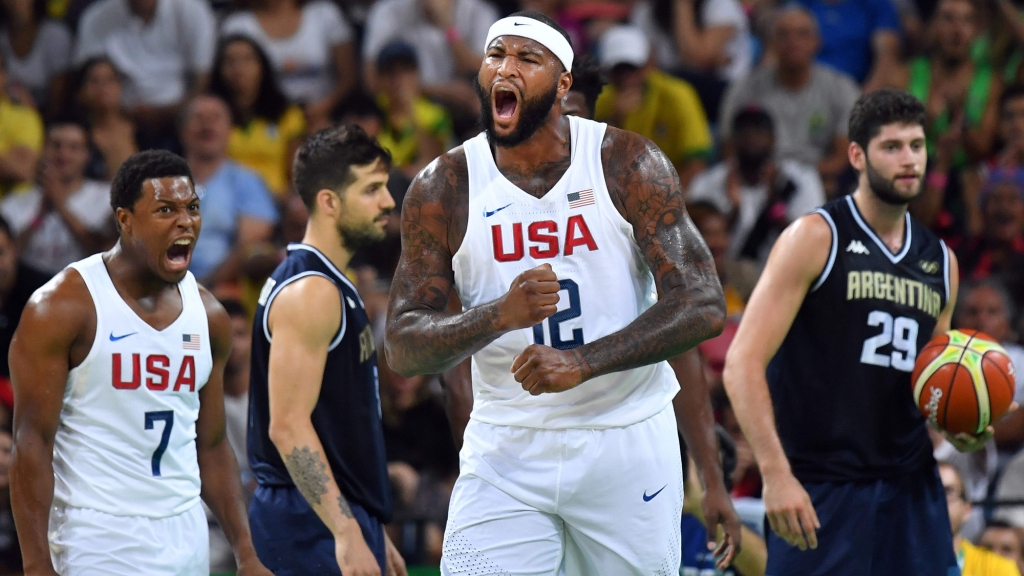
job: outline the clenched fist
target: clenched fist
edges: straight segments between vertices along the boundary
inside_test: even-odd
[[[524,390],[535,396],[544,393],[554,393],[571,389],[584,381],[584,361],[578,352],[573,350],[560,350],[542,345],[535,344],[529,346],[520,354],[515,357],[511,370],[517,382],[520,382]]]
[[[513,282],[508,292],[501,298],[498,307],[500,324],[504,330],[513,330],[532,327],[555,313],[559,299],[558,293],[561,288],[555,274],[552,270],[550,264],[545,264],[521,273]]]

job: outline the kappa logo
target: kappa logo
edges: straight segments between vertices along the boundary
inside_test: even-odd
[[[869,250],[865,247],[861,241],[857,240],[852,240],[846,249],[847,252],[851,252],[855,254],[859,254],[866,255],[870,254]]]
[[[939,263],[932,261],[925,261],[921,260],[918,264],[923,271],[928,274],[933,274],[939,271]]]

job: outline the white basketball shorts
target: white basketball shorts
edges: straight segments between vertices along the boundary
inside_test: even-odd
[[[51,509],[49,521],[49,539],[52,561],[57,572],[63,576],[136,576],[143,574],[150,576],[209,576],[209,540],[207,519],[200,504],[180,514],[165,518],[152,518],[136,516],[116,516],[90,509],[69,507],[55,503]]]
[[[680,521],[683,497],[682,467],[674,414],[670,405],[658,414],[628,427],[601,429],[544,429],[490,425],[473,420],[468,425],[460,458],[462,470],[453,490],[443,548],[442,575],[577,576],[678,575],[681,558]]]

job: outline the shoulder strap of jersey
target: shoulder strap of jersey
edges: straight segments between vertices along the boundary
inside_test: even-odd
[[[823,270],[817,279],[813,284],[809,292],[814,292],[820,288],[822,284],[826,281],[834,265],[838,250],[838,246],[839,240],[837,228],[834,220],[829,212],[823,208],[819,208],[814,212],[822,216],[830,228],[831,234],[831,239],[829,255]]]

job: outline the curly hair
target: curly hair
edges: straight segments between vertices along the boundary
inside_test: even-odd
[[[148,150],[131,155],[118,169],[111,184],[110,198],[111,206],[115,211],[119,208],[124,208],[130,211],[134,209],[134,205],[141,196],[143,183],[147,180],[157,178],[186,176],[194,186],[194,179],[191,171],[186,161],[180,156],[165,150]]]
[[[883,126],[894,124],[916,125],[925,126],[926,110],[922,102],[908,93],[901,90],[891,89],[882,89],[861,96],[855,103],[850,115],[848,130],[849,138],[866,150],[870,141],[879,134]]]

